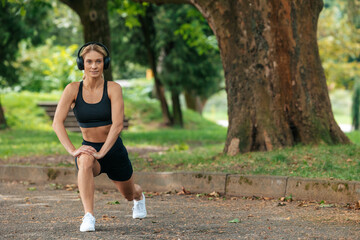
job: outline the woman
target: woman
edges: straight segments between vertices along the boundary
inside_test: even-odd
[[[78,185],[85,214],[79,230],[83,232],[90,231],[95,231],[94,202],[94,177],[105,172],[125,198],[130,201],[134,200],[133,214],[133,218],[146,218],[145,197],[140,186],[133,183],[133,169],[126,150],[119,135],[123,127],[124,110],[124,106],[121,86],[114,82],[107,82],[103,76],[103,70],[109,67],[110,60],[109,53],[106,47],[100,43],[90,42],[81,47],[78,53],[77,63],[80,70],[84,70],[83,81],[70,83],[65,88],[57,107],[53,123],[53,128],[62,144],[69,153],[75,157],[75,162],[78,169]],[[81,147],[76,149],[70,140],[64,126],[64,122],[71,106],[79,123],[83,137],[83,142]]]

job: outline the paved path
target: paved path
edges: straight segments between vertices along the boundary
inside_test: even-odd
[[[95,215],[97,219],[96,232],[90,233],[82,233],[78,231],[82,216],[82,206],[76,189],[70,190],[58,189],[53,185],[31,185],[15,182],[0,182],[0,239],[222,239],[360,239],[360,210],[349,209],[344,206],[322,207],[317,203],[305,202],[290,202],[282,203],[278,200],[256,200],[236,198],[230,198],[226,199],[206,196],[167,194],[147,193],[147,206],[149,217],[143,220],[134,220],[131,216],[132,203],[128,203],[117,191],[96,191],[96,211]],[[228,223],[235,218],[241,221],[237,223]],[[120,204],[108,204],[116,201]]]

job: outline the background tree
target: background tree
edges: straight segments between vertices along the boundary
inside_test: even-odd
[[[319,55],[316,35],[318,18],[324,4],[321,0],[307,1],[273,0],[259,1],[248,1],[216,0],[212,1],[202,0],[148,0],[145,2],[162,3],[190,3],[197,7],[206,19],[217,37],[225,74],[228,103],[229,127],[224,152],[233,155],[242,152],[261,150],[270,150],[299,143],[310,144],[325,143],[330,144],[349,143],[348,139],[336,123],[332,112],[324,74]]]
[[[321,20],[318,29],[318,36],[319,50],[327,81],[330,90],[337,88],[353,89],[354,84],[356,77],[360,75],[360,26],[357,28],[349,18],[348,9],[349,6],[346,1],[327,1],[326,7],[322,12],[320,16]]]
[[[46,20],[49,16],[49,12],[51,8],[50,4],[44,1],[30,1],[26,3],[2,1],[0,5],[0,37],[2,40],[0,43],[0,55],[2,59],[0,62],[0,88],[10,87],[18,83],[18,72],[14,64],[16,57],[19,42],[24,39],[30,39],[32,44],[37,45],[43,42],[46,37],[45,29],[51,29],[51,27]],[[0,128],[6,127],[6,122],[3,110],[0,101]]]
[[[181,107],[179,96],[182,92],[186,92],[188,96],[194,96],[188,102],[196,101],[196,99],[202,99],[198,106],[195,103],[192,109],[201,113],[204,104],[207,98],[219,90],[222,79],[220,75],[220,67],[221,62],[216,48],[210,44],[207,37],[203,31],[204,19],[193,6],[164,5],[159,8],[155,20],[155,25],[158,31],[157,38],[157,47],[162,55],[160,60],[161,72],[161,79],[171,94],[175,124],[183,126]],[[211,31],[207,27],[205,30]]]
[[[119,49],[115,51],[120,53],[118,57],[120,62],[131,61],[147,65],[153,70],[156,90],[158,96],[161,103],[164,122],[168,123],[175,119],[175,124],[182,125],[182,117],[179,94],[186,90],[194,96],[200,96],[202,100],[197,109],[194,106],[193,110],[197,110],[201,111],[206,100],[210,95],[219,90],[219,85],[222,80],[219,74],[220,61],[215,37],[203,18],[193,6],[155,6],[147,4],[135,4],[128,1],[116,1],[111,4],[112,16],[115,17],[113,29],[114,33],[122,37],[114,39],[113,47]],[[169,113],[165,96],[163,83],[172,95],[173,117]],[[167,19],[165,22],[160,19]]]
[[[359,89],[360,85],[358,84],[360,73],[360,26],[359,21],[360,17],[360,4],[357,5],[354,1],[339,0],[335,1],[325,0],[325,7],[320,16],[321,20],[318,27],[318,38],[320,54],[328,84],[330,91],[341,88],[348,90],[353,90],[352,117],[352,124],[355,130],[359,128],[359,104],[360,106]]]
[[[158,56],[155,47],[155,40],[156,32],[154,24],[153,17],[155,10],[150,4],[136,4],[130,1],[113,1],[110,7],[114,19],[113,32],[122,37],[112,40],[114,41],[113,45],[119,53],[116,58],[118,61],[120,67],[120,71],[129,72],[125,64],[130,62],[139,64],[150,67],[154,76],[154,84],[156,95],[159,100],[162,112],[163,121],[165,125],[173,125],[173,119],[170,113],[165,95],[165,90],[163,85],[159,78],[157,71],[157,60]]]
[[[107,46],[110,53],[111,53],[110,27],[109,25],[107,0],[80,0],[76,1],[66,0],[60,0],[67,5],[76,12],[79,16],[83,27],[84,41],[86,42],[95,41],[100,42]],[[111,63],[109,68],[103,72],[106,80],[111,81],[113,80],[112,76]]]

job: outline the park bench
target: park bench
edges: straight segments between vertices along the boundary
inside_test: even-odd
[[[73,132],[81,132],[80,128],[77,121],[73,111],[71,108],[64,123],[66,129]],[[44,108],[48,116],[53,120],[55,113],[57,105],[57,102],[39,102],[36,104],[40,107]],[[123,130],[124,130],[128,129],[129,125],[129,119],[128,119],[124,117],[123,126]]]

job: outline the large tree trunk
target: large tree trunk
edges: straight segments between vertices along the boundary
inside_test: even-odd
[[[110,32],[110,28],[109,24],[108,13],[107,0],[79,0],[75,1],[69,0],[60,0],[74,10],[79,16],[84,30],[84,41],[87,42],[96,41],[101,43],[105,45],[111,54]],[[103,72],[106,80],[111,81],[113,80],[112,76],[111,63],[109,68]]]
[[[196,6],[205,17],[217,37],[225,73],[228,103],[229,126],[224,152],[233,155],[242,152],[261,150],[270,150],[287,146],[292,146],[297,143],[312,144],[325,143],[330,144],[349,143],[349,140],[341,130],[334,119],[328,94],[326,81],[319,55],[316,36],[318,16],[323,6],[322,0],[249,0],[245,1],[235,0],[148,0],[152,2],[159,2],[191,3]]]
[[[7,125],[4,113],[1,102],[0,100],[0,130],[3,129],[4,129],[8,126]]]
[[[146,11],[146,15],[144,16],[139,15],[138,17],[144,37],[145,41],[145,45],[148,54],[149,64],[151,68],[154,75],[155,87],[156,93],[158,98],[160,102],[162,112],[163,120],[166,125],[173,125],[173,120],[171,116],[165,96],[165,89],[158,76],[157,69],[157,64],[155,50],[155,29],[153,19],[153,10],[151,6],[149,6]]]

